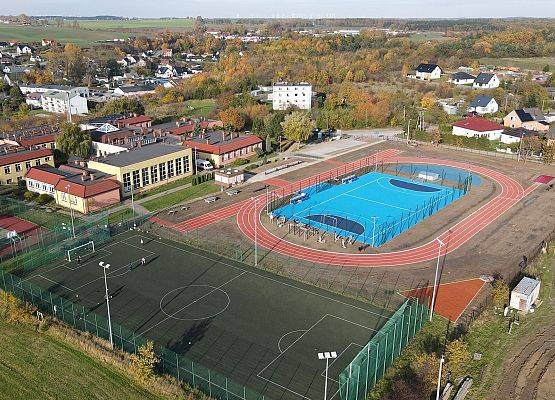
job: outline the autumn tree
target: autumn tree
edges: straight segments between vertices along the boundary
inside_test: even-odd
[[[315,125],[308,112],[300,111],[295,111],[290,114],[286,116],[284,120],[281,124],[285,135],[288,139],[298,142],[306,142],[310,136],[313,129],[314,129]]]
[[[423,353],[417,353],[411,363],[412,368],[419,377],[424,387],[426,392],[430,392],[437,384],[437,379],[439,364],[440,364],[439,359],[435,354]]]
[[[445,351],[446,365],[447,368],[451,373],[455,379],[465,375],[467,369],[467,365],[470,359],[470,354],[467,343],[461,339],[457,339],[447,344]]]
[[[118,114],[129,113],[144,114],[144,107],[139,100],[135,98],[122,97],[107,102],[102,108],[100,112],[101,115],[113,115]]]
[[[237,108],[228,108],[228,109],[221,111],[218,115],[223,124],[226,129],[234,131],[239,131],[243,129],[245,124],[245,119]]]
[[[63,123],[60,129],[60,133],[56,139],[57,145],[61,152],[69,156],[87,157],[90,150],[92,140],[88,132],[82,130],[78,125],[70,123]]]
[[[555,159],[555,144],[548,145],[547,141],[544,141],[542,145],[542,149],[543,159],[544,163],[549,164],[553,163]]]
[[[154,351],[154,346],[152,341],[147,341],[146,345],[139,346],[137,354],[133,354],[130,356],[132,364],[137,371],[141,379],[145,380],[151,377],[154,373],[156,365],[158,364],[160,360]]]
[[[429,110],[433,108],[436,104],[437,103],[437,99],[434,93],[432,92],[428,92],[422,97],[421,102],[421,106],[426,109]]]
[[[494,306],[498,308],[503,308],[507,303],[509,299],[509,287],[503,280],[499,279],[493,282],[492,287],[491,293]]]

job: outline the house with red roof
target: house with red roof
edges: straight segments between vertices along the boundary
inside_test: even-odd
[[[452,134],[457,136],[474,137],[484,137],[490,140],[500,140],[504,130],[504,126],[493,121],[480,117],[474,116],[470,116],[465,119],[454,123],[453,126]]]
[[[56,203],[62,206],[84,214],[92,212],[111,205],[119,203],[121,198],[119,182],[107,175],[97,171],[83,171],[82,174],[61,178],[55,186],[55,195]]]
[[[147,128],[152,126],[152,118],[144,115],[136,115],[131,117],[127,118],[120,119],[116,121],[118,128],[131,127],[136,127]]]
[[[56,149],[56,134],[47,134],[45,135],[21,136],[18,139],[19,144],[23,147],[30,148],[45,148]]]
[[[26,172],[25,179],[27,190],[39,194],[47,194],[52,197],[55,197],[55,187],[62,178],[76,175],[75,173],[61,170],[47,164],[33,167]]]
[[[29,169],[34,166],[38,166],[44,164],[48,164],[54,167],[54,158],[52,149],[46,149],[36,149],[20,151],[10,151],[0,155],[0,185],[7,184],[15,184],[22,179]]]
[[[241,135],[234,133],[228,133],[224,131],[208,131],[193,137],[188,138],[182,142],[183,145],[192,148],[195,155],[195,159],[203,159],[211,161],[217,168],[221,166],[229,164],[239,158],[245,159],[257,154],[257,150],[262,150],[262,139],[255,135]]]

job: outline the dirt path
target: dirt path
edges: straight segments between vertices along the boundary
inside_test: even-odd
[[[495,392],[490,395],[489,399],[538,400],[555,399],[555,314],[551,314],[549,321],[538,330],[520,339],[510,350],[511,356],[504,362],[502,377]],[[551,299],[551,303],[555,303],[555,299]],[[555,267],[555,260],[551,267]]]

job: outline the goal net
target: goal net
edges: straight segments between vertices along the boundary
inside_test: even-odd
[[[89,242],[83,244],[67,250],[67,260],[71,262],[72,261],[74,261],[78,259],[78,257],[83,257],[88,255],[94,253],[95,249],[94,243],[93,241],[89,241]]]

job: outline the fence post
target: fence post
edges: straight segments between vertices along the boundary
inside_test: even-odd
[[[177,376],[178,381],[180,381],[179,364],[179,358],[176,352],[175,354],[176,358],[176,362]]]

